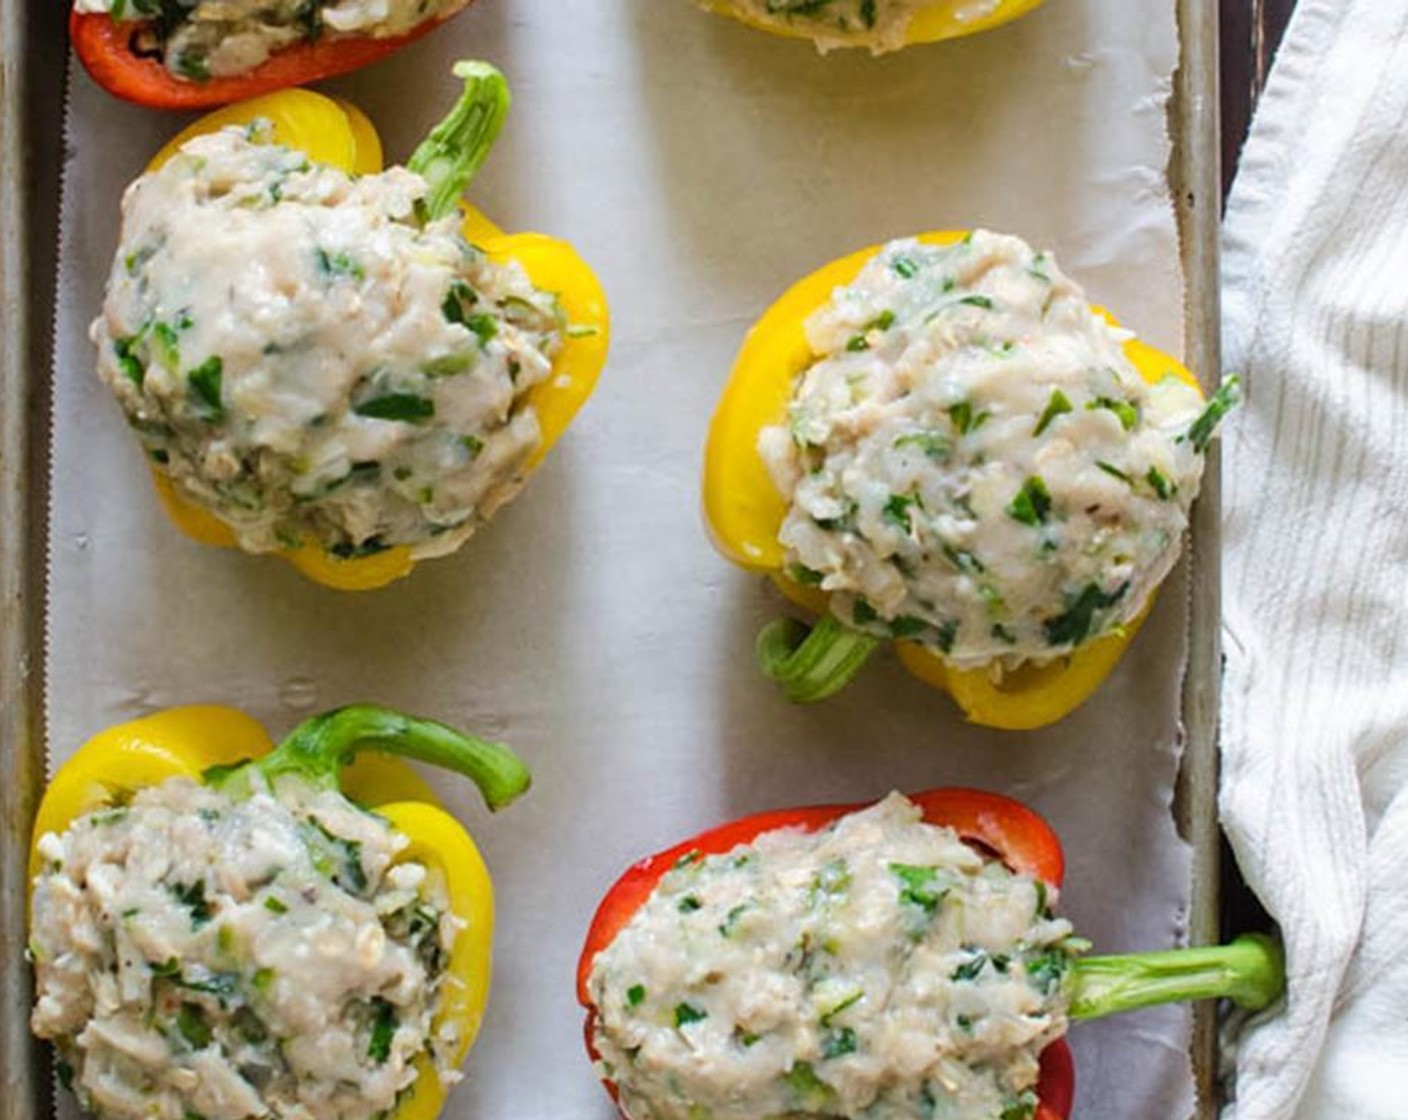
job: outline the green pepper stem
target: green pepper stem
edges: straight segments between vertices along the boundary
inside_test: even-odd
[[[454,64],[453,75],[464,80],[464,92],[449,114],[435,127],[415,150],[405,166],[422,177],[429,183],[422,209],[429,220],[435,220],[452,214],[469,184],[478,172],[499,135],[507,115],[511,98],[506,80],[499,70],[487,62],[462,60]]]
[[[1142,954],[1081,958],[1073,962],[1070,978],[1071,1005],[1069,1014],[1072,1019],[1091,1019],[1165,1003],[1214,998],[1228,998],[1239,1006],[1254,1011],[1263,1009],[1281,996],[1285,982],[1283,953],[1277,941],[1263,935],[1249,934],[1238,937],[1228,945],[1184,949]]]
[[[239,782],[248,782],[247,769],[257,769],[271,784],[280,776],[295,775],[324,788],[340,789],[341,773],[359,751],[370,750],[414,759],[466,775],[477,785],[491,811],[506,806],[529,788],[531,776],[523,762],[505,745],[472,737],[435,721],[420,719],[381,706],[363,704],[344,707],[316,715],[297,726],[271,753],[244,766],[208,773],[207,780],[221,788],[240,789]]]
[[[848,628],[831,616],[824,616],[812,629],[792,618],[779,619],[767,625],[758,635],[756,653],[762,671],[776,683],[787,698],[796,703],[813,703],[827,698],[848,684],[860,670],[879,644],[879,639]]]

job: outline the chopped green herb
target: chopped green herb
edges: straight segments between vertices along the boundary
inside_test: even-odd
[[[498,334],[498,322],[489,314],[481,313],[470,316],[465,324],[470,331],[475,334],[479,341],[481,348],[487,347],[488,343]]]
[[[1023,485],[1007,508],[1008,514],[1018,521],[1033,527],[1045,524],[1052,507],[1052,497],[1042,477],[1034,475],[1026,479]]]
[[[340,251],[330,254],[319,247],[314,252],[319,275],[328,280],[347,278],[359,280],[365,279],[365,272],[361,265],[346,251]]]
[[[908,495],[891,494],[883,510],[882,519],[886,522],[897,527],[907,534],[913,531],[911,508],[923,509],[922,501],[918,494]]]
[[[727,914],[723,923],[718,926],[718,931],[723,938],[730,938],[736,930],[738,922],[742,915],[752,907],[749,903],[741,903],[731,908]]]
[[[813,877],[811,888],[811,894],[814,902],[820,896],[838,897],[845,894],[851,885],[852,877],[847,861],[843,858],[836,858],[825,864]]]
[[[288,912],[288,906],[275,896],[269,895],[264,898],[263,903],[264,908],[272,913],[280,915]]]
[[[930,459],[942,462],[948,459],[952,450],[952,440],[947,434],[931,429],[901,436],[894,441],[893,447],[897,449],[908,447],[914,447]]]
[[[1106,461],[1100,460],[1095,463],[1100,470],[1109,475],[1116,478],[1133,488],[1134,482],[1133,478],[1128,473]]]
[[[225,411],[222,399],[223,362],[219,356],[212,356],[187,374],[191,392],[201,405],[200,411],[206,419],[217,421],[223,418]]]
[[[205,896],[206,882],[202,879],[189,886],[177,885],[170,888],[172,894],[178,903],[190,910],[192,929],[200,929],[210,921],[213,915],[213,911]]]
[[[644,986],[640,984],[636,984],[627,989],[626,998],[628,1006],[633,1007],[639,1006],[644,1000],[646,996],[646,990]]]
[[[1221,420],[1241,400],[1241,379],[1234,373],[1226,378],[1208,402],[1203,411],[1192,423],[1184,436],[1198,453],[1205,452]]]
[[[897,863],[889,863],[889,870],[900,883],[899,899],[902,904],[918,907],[930,916],[936,912],[944,896],[948,893],[947,889],[936,887],[938,874],[936,868]]]
[[[139,389],[143,387],[145,376],[145,367],[132,351],[139,340],[139,336],[128,336],[114,339],[113,348],[119,367],[127,378]]]
[[[991,416],[987,410],[974,414],[971,402],[963,401],[950,407],[947,411],[948,416],[956,429],[961,435],[966,435],[978,429]]]
[[[373,1019],[367,1053],[369,1057],[378,1063],[384,1063],[389,1057],[392,1043],[398,1023],[395,1006],[381,996],[374,996],[371,1000]]]
[[[429,378],[438,378],[458,376],[468,372],[478,360],[476,351],[467,349],[454,351],[431,359],[421,364],[420,371]]]
[[[968,950],[970,954],[969,958],[955,968],[950,977],[954,982],[962,982],[974,980],[989,963],[988,953],[980,948],[973,947]]]
[[[203,1049],[211,1043],[212,1033],[202,1008],[195,1004],[186,1002],[181,1004],[176,1016],[176,1028],[181,1037],[195,1050]]]
[[[839,1030],[828,1035],[823,1042],[822,1054],[825,1059],[833,1059],[851,1054],[856,1052],[858,1044],[857,1036],[854,1030],[848,1027],[844,1027]]]
[[[878,613],[872,605],[863,597],[857,597],[852,608],[852,618],[854,623],[859,626],[863,626],[875,622],[879,617]]]
[[[946,620],[936,631],[934,645],[943,653],[947,654],[951,651],[956,640],[959,624],[957,620]]]
[[[484,447],[483,440],[473,435],[466,435],[461,438],[461,444],[467,452],[471,460],[476,459],[482,451]]]
[[[196,54],[184,52],[176,55],[174,62],[175,72],[186,79],[197,82],[208,81],[212,75],[207,62],[204,57]]]
[[[435,415],[434,403],[429,399],[412,393],[392,393],[373,398],[354,406],[353,412],[364,417],[418,424],[425,422]]]
[[[1113,592],[1105,592],[1097,583],[1091,582],[1084,587],[1078,595],[1066,597],[1066,610],[1061,614],[1044,622],[1044,629],[1047,640],[1052,646],[1077,645],[1089,637],[1094,627],[1096,613],[1108,609],[1118,604],[1128,590],[1129,584],[1125,583]]]
[[[966,574],[982,574],[987,570],[971,551],[957,549],[950,545],[944,544],[943,549],[944,556],[960,571]]]
[[[180,974],[180,960],[175,957],[171,957],[160,963],[151,963],[149,967],[154,975],[160,977],[173,977]]]
[[[707,1012],[701,1010],[686,1002],[682,1002],[676,1005],[674,1012],[674,1020],[677,1028],[701,1021],[707,1018]]]
[[[870,349],[869,343],[863,334],[857,334],[850,337],[847,342],[845,348],[849,352],[863,352]]]
[[[210,974],[208,979],[201,980],[183,979],[179,982],[181,987],[193,991],[218,996],[223,1007],[227,998],[237,990],[240,978],[237,972],[219,972]]]
[[[1020,1096],[1005,1103],[1004,1108],[1000,1116],[1000,1120],[1031,1120],[1035,1115],[1038,1103],[1035,1094],[1028,1090],[1023,1092]]]
[[[924,633],[930,628],[927,621],[916,616],[899,616],[891,621],[889,627],[891,636],[898,639],[907,639],[916,637]]]
[[[695,912],[701,909],[703,904],[697,896],[691,895],[686,895],[678,902],[678,911],[681,913],[690,913]]]
[[[820,586],[824,579],[824,574],[799,563],[794,563],[787,568],[787,576],[794,582],[806,586]]]
[[[159,364],[169,372],[177,372],[180,364],[178,335],[174,327],[164,322],[158,322],[152,325],[150,332],[154,354]]]
[[[702,852],[697,849],[691,849],[677,858],[672,869],[680,869],[698,863],[702,860],[703,856]]]
[[[973,1022],[970,1016],[962,1014],[956,1016],[955,1022],[958,1028],[965,1034],[973,1034]]]
[[[861,1000],[864,996],[864,991],[856,990],[834,1005],[819,1018],[822,1026],[829,1027],[834,1019]]]
[[[261,968],[254,973],[252,980],[252,985],[255,990],[259,992],[265,992],[272,984],[275,978],[275,971],[271,968]]]
[[[1073,411],[1073,407],[1064,393],[1059,389],[1053,389],[1047,404],[1041,415],[1033,432],[1033,437],[1039,437],[1058,416]]]
[[[1033,985],[1044,995],[1049,996],[1055,992],[1062,982],[1069,965],[1069,957],[1059,949],[1051,949],[1027,959],[1025,966],[1026,975]]]
[[[908,257],[896,257],[891,263],[891,269],[903,279],[912,279],[919,273],[920,267],[914,260]]]
[[[833,1096],[834,1092],[815,1072],[811,1064],[804,1061],[795,1061],[784,1076],[784,1080],[789,1090],[805,1111],[811,1112],[820,1111]]]
[[[443,317],[450,323],[467,326],[465,308],[476,304],[479,298],[478,294],[472,286],[462,279],[451,280],[449,288],[441,306]]]
[[[1108,410],[1115,414],[1124,430],[1132,430],[1138,422],[1138,410],[1134,405],[1127,401],[1120,399],[1102,396],[1094,399],[1087,403],[1086,407],[1087,411],[1102,410]]]
[[[1151,466],[1146,474],[1145,478],[1151,488],[1160,500],[1168,500],[1176,494],[1178,489],[1176,485],[1155,466]]]
[[[993,300],[985,295],[975,294],[960,298],[957,302],[961,305],[972,306],[988,310],[992,310],[995,306]]]

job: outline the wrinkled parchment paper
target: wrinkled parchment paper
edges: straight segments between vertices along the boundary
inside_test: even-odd
[[[701,13],[683,0],[483,0],[451,25],[390,61],[331,85],[377,121],[391,158],[403,158],[456,94],[450,60],[482,55],[508,72],[516,98],[509,125],[472,195],[506,229],[538,228],[571,239],[599,271],[612,301],[616,341],[598,393],[525,493],[457,557],[427,564],[394,588],[361,597],[322,590],[280,562],[195,546],[160,515],[137,445],[95,375],[87,333],[116,244],[120,190],[182,120],[112,101],[75,66],[69,115],[61,261],[48,667],[50,740],[55,763],[98,728],[166,705],[213,700],[246,707],[281,732],[317,708],[377,698],[511,741],[535,768],[532,794],[494,820],[455,779],[439,783],[481,843],[497,883],[499,920],[491,1013],[447,1115],[508,1120],[604,1119],[613,1113],[583,1054],[572,979],[581,938],[601,892],[630,861],[728,817],[770,807],[950,784],[989,786],[1035,804],[1063,834],[1070,864],[1063,908],[1104,952],[1166,947],[1179,939],[1189,892],[1189,857],[1170,820],[1185,617],[1178,577],[1101,695],[1055,730],[1016,736],[964,726],[948,702],[881,655],[847,694],[816,708],[789,708],[753,667],[753,635],[781,604],[766,582],[733,569],[710,549],[698,513],[698,476],[708,417],[748,323],[795,278],[852,249],[917,230],[986,224],[1056,250],[1063,265],[1153,343],[1176,349],[1181,337],[1181,281],[1167,187],[1164,103],[1177,50],[1171,0],[1058,0],[1003,31],[876,60],[853,52],[829,57]],[[1075,1029],[1082,1118],[1183,1117],[1191,1101],[1184,1013],[1157,1010]]]

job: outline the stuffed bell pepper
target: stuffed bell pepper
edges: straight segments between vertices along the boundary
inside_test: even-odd
[[[940,41],[973,34],[1010,22],[1039,6],[1044,0],[989,0],[980,4],[969,0],[699,0],[703,7],[768,32],[786,37],[811,39],[822,52],[845,47],[865,47],[875,54],[888,53],[912,44]]]
[[[473,841],[397,754],[458,771],[477,783],[491,809],[505,805],[528,788],[529,774],[508,748],[382,708],[362,704],[305,721],[276,747],[251,717],[220,706],[177,708],[110,729],[91,740],[57,771],[40,805],[31,852],[30,942],[36,993],[31,1029],[56,1046],[58,1075],[88,1113],[109,1120],[241,1120],[253,1116],[299,1116],[311,1120],[433,1120],[478,1030],[488,996],[493,905],[489,876]]]
[[[422,37],[468,6],[473,0],[74,0],[69,19],[69,36],[77,56],[95,81],[113,95],[150,108],[187,110],[212,107],[311,82],[361,68]]]
[[[1280,951],[1264,937],[1244,937],[1228,946],[1116,957],[1084,957],[1089,947],[1055,911],[1064,864],[1059,842],[1040,816],[1003,796],[942,788],[865,806],[827,806],[760,814],[715,829],[636,864],[609,890],[592,924],[578,969],[578,998],[587,1011],[588,1050],[627,1120],[757,1120],[778,1116],[918,1120],[1065,1120],[1074,1095],[1074,1064],[1062,1038],[1070,1022],[1172,1001],[1221,997],[1258,1010],[1276,1000],[1284,984]]]
[[[793,621],[776,622],[759,637],[761,664],[794,701],[819,700],[845,685],[883,639],[895,639],[906,668],[951,694],[970,720],[998,728],[1029,729],[1058,720],[1083,701],[1113,668],[1178,556],[1214,429],[1235,398],[1235,379],[1205,402],[1194,377],[1175,360],[1118,329],[1059,268],[1053,257],[1009,236],[981,232],[927,234],[856,253],[802,280],[773,305],[748,336],[711,425],[702,487],[706,519],[717,546],[732,562],[771,575],[786,594],[824,618],[810,633]]]
[[[462,201],[462,192],[487,155],[508,111],[508,90],[501,74],[485,63],[459,63],[464,96],[403,166],[381,171],[381,147],[367,119],[351,106],[304,90],[286,91],[217,111],[175,138],[125,194],[120,242],[101,315],[91,328],[101,375],[148,455],[160,496],[178,526],[200,541],[282,556],[316,581],[342,589],[375,588],[407,574],[417,560],[452,553],[523,486],[591,392],[605,359],[609,325],[603,293],[592,272],[567,243],[538,234],[505,234]]]

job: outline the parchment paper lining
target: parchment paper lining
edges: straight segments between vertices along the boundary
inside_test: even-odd
[[[616,343],[598,395],[519,501],[455,559],[430,564],[388,591],[356,598],[317,588],[280,563],[201,548],[180,538],[158,513],[140,453],[95,375],[87,332],[115,246],[119,192],[181,121],[110,100],[75,67],[63,201],[49,633],[49,734],[55,763],[98,728],[166,705],[212,700],[246,707],[280,731],[317,707],[375,698],[511,740],[535,767],[535,791],[492,821],[462,786],[442,782],[449,803],[471,825],[496,878],[499,912],[494,996],[485,1030],[446,1116],[539,1120],[612,1115],[583,1055],[571,979],[580,940],[599,894],[629,861],[729,816],[784,804],[855,799],[940,784],[982,785],[1025,799],[1050,816],[1068,848],[1067,914],[1106,952],[1167,946],[1179,938],[1189,893],[1189,857],[1170,820],[1186,613],[1180,573],[1103,693],[1058,728],[1022,737],[965,727],[946,701],[882,657],[846,695],[817,709],[789,709],[752,667],[753,633],[781,604],[764,582],[733,570],[709,549],[697,513],[698,469],[708,417],[746,325],[798,275],[855,248],[921,229],[990,225],[1056,250],[1065,268],[1151,342],[1176,351],[1183,332],[1175,223],[1167,195],[1164,105],[1177,47],[1171,1],[1058,0],[1002,32],[877,60],[851,53],[827,57],[699,13],[681,0],[485,0],[438,34],[379,67],[331,85],[376,119],[391,157],[401,159],[453,96],[452,58],[486,56],[507,71],[517,96],[507,131],[473,195],[507,229],[536,228],[570,238],[599,271],[613,303]],[[1192,1107],[1184,1012],[1169,1009],[1076,1028],[1081,1117],[1186,1116]]]

